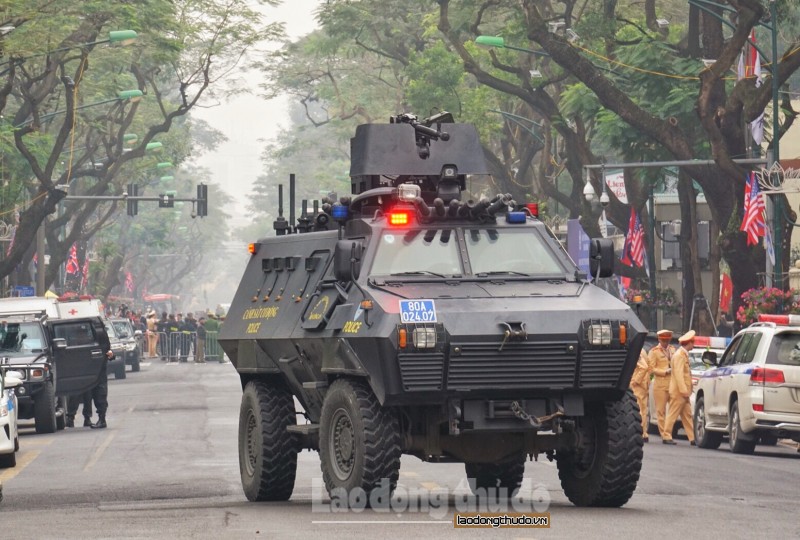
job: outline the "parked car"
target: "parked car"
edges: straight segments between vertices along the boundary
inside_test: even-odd
[[[131,366],[132,371],[136,372],[140,371],[140,361],[142,354],[143,347],[142,342],[142,334],[141,330],[135,330],[130,320],[126,318],[112,318],[110,321],[114,327],[117,336],[124,346],[124,363]]]
[[[18,404],[14,389],[22,385],[22,374],[16,371],[6,371],[0,370],[0,469],[14,467],[16,466],[16,453],[19,448],[18,423]]]
[[[702,448],[718,448],[727,433],[731,452],[749,454],[753,452],[757,443],[774,444],[780,438],[789,438],[800,443],[800,315],[761,315],[758,322],[739,332],[719,360],[712,358],[715,367],[705,372],[699,381],[694,409],[694,426],[697,445]]]
[[[115,379],[126,379],[126,373],[125,352],[126,354],[125,344],[120,338],[115,327],[110,320],[106,319],[105,324],[106,331],[108,335],[111,347],[111,350],[114,354],[114,358],[108,361],[107,370],[108,374],[114,373]]]
[[[690,405],[694,410],[694,404],[697,386],[700,378],[704,372],[713,367],[708,361],[703,359],[704,355],[708,358],[707,352],[714,352],[718,357],[724,352],[725,348],[710,348],[707,344],[709,339],[714,340],[713,344],[718,346],[726,342],[724,341],[720,342],[715,340],[725,340],[728,338],[710,338],[703,336],[698,336],[695,341],[695,348],[689,352],[690,369],[691,373],[693,387],[693,391],[690,397]],[[653,390],[653,385],[651,384],[649,393],[648,418],[648,432],[651,434],[658,434],[657,419],[655,412],[655,404]],[[679,417],[673,429],[673,437],[677,435],[682,426],[682,424]],[[703,345],[697,347],[698,341]]]

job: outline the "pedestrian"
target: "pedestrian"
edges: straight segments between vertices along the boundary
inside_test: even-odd
[[[630,387],[636,398],[641,415],[642,433],[643,442],[649,442],[647,417],[649,396],[649,390],[651,375],[651,368],[648,360],[648,356],[643,348],[640,353],[638,361],[631,378]]]
[[[157,321],[156,328],[159,334],[158,347],[158,351],[163,361],[167,361],[169,356],[169,319],[166,311],[161,313],[161,318]]]
[[[92,391],[87,391],[81,394],[71,395],[67,397],[67,409],[65,412],[65,427],[70,428],[74,427],[74,420],[80,405],[83,405],[82,413],[84,418],[83,427],[92,427]]]
[[[673,427],[679,416],[691,445],[695,447],[692,413],[690,405],[690,397],[693,389],[689,358],[689,352],[694,348],[695,331],[691,330],[679,338],[680,347],[673,356],[672,365],[672,372],[669,389],[670,398],[668,415],[665,428],[670,438],[662,440],[664,444],[677,444],[671,437]]]
[[[178,325],[179,337],[180,361],[182,364],[187,362],[190,346],[190,341],[191,335],[186,319],[185,321],[181,312],[176,315],[176,320]]]
[[[89,419],[91,419],[91,400],[93,400],[95,409],[98,414],[98,422],[88,425],[93,429],[105,429],[107,426],[106,419],[106,415],[108,407],[108,395],[107,366],[108,360],[114,359],[114,354],[111,348],[108,336],[104,329],[97,331],[96,338],[104,354],[104,358],[100,375],[97,384],[87,392],[88,396],[84,399],[84,416],[86,416],[87,408],[87,403],[89,403]]]
[[[209,358],[217,358],[221,363],[222,361],[219,345],[217,339],[219,327],[219,323],[213,313],[209,312],[208,317],[204,324],[206,332],[206,356]]]
[[[157,356],[157,349],[159,338],[157,328],[156,311],[151,310],[147,313],[146,326],[146,331],[148,346],[148,358],[153,358]]]
[[[178,355],[180,351],[180,339],[182,335],[181,332],[182,321],[178,320],[183,317],[180,313],[176,316],[169,313],[167,325],[167,330],[169,338],[169,362],[176,361],[178,360]]]
[[[194,359],[195,363],[206,363],[205,358],[205,345],[207,332],[204,325],[206,321],[204,317],[201,316],[198,321],[196,332],[196,346]]]
[[[676,350],[670,343],[672,336],[672,331],[663,329],[657,332],[658,344],[649,350],[648,359],[651,371],[654,375],[653,390],[658,427],[662,440],[671,439],[671,433],[665,432],[666,410],[669,399],[669,389],[672,358]]]

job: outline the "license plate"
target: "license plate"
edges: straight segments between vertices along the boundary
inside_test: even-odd
[[[437,322],[434,300],[400,300],[400,317],[402,323],[433,323]]]

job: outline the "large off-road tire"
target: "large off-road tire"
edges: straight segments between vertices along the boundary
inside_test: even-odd
[[[0,454],[0,469],[8,468],[12,468],[16,466],[16,454],[17,453],[13,452],[9,454]]]
[[[520,453],[497,463],[465,463],[465,468],[470,488],[475,495],[487,495],[493,498],[501,493],[499,489],[504,488],[508,497],[513,497],[519,488],[523,479],[526,458],[526,454]]]
[[[285,501],[290,498],[294,487],[297,465],[298,444],[294,435],[287,430],[288,426],[296,424],[296,414],[293,396],[283,383],[275,381],[250,381],[245,387],[241,402],[239,422],[239,463],[241,480],[245,496],[251,501]]]
[[[699,448],[710,449],[717,449],[721,444],[723,437],[723,433],[719,432],[710,431],[706,429],[707,418],[705,413],[704,400],[703,396],[698,396],[693,414],[694,434],[696,443]]]
[[[53,382],[46,382],[43,390],[36,395],[34,401],[34,409],[35,429],[36,433],[44,434],[56,432],[57,426],[55,410],[56,406],[56,400],[54,390]]]
[[[738,408],[738,401],[735,400],[731,405],[729,416],[730,420],[729,431],[729,444],[731,452],[738,454],[753,454],[756,446],[757,438],[747,440],[741,430],[740,416]]]
[[[64,430],[66,426],[66,412],[67,408],[66,397],[62,397],[57,398],[56,423],[56,427],[58,431]]]
[[[577,448],[558,451],[556,457],[561,484],[568,499],[577,506],[620,507],[629,500],[636,488],[641,468],[643,455],[643,444],[641,430],[641,418],[636,400],[632,392],[628,390],[620,401],[600,403],[586,403],[586,414],[576,422]]]
[[[378,490],[380,501],[387,501],[396,486],[399,475],[401,451],[401,437],[398,417],[391,411],[381,407],[377,399],[367,385],[360,381],[339,379],[332,384],[326,394],[321,413],[320,428],[320,456],[323,479],[331,497],[341,501],[362,499],[367,504],[374,490]]]

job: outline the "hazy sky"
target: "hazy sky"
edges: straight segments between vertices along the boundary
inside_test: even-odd
[[[260,156],[266,142],[276,135],[281,124],[288,123],[287,100],[282,98],[267,101],[255,95],[246,95],[210,108],[194,109],[192,116],[204,119],[227,136],[229,140],[215,151],[199,157],[195,163],[211,170],[214,182],[235,199],[235,206],[227,211],[235,218],[230,226],[236,227],[246,223],[245,204],[253,182],[262,172]],[[322,0],[286,0],[277,8],[264,8],[265,16],[268,21],[284,22],[289,36],[293,39],[315,30],[314,10]],[[258,93],[259,76],[253,73],[249,79],[254,94]]]

